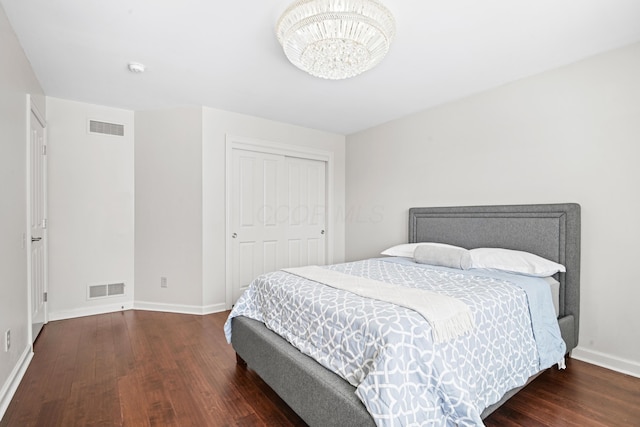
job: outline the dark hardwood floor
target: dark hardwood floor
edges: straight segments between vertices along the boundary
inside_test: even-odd
[[[5,415],[0,422],[0,426],[250,426],[305,426],[304,422],[252,371],[237,365],[234,351],[225,341],[222,329],[227,313],[198,316],[139,311],[115,313],[53,322],[46,325],[35,345],[35,356]],[[640,426],[640,379],[624,375],[571,359],[565,371],[548,370],[486,420],[486,426]]]

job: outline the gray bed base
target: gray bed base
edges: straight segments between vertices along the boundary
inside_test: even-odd
[[[409,242],[431,241],[451,244],[468,248],[483,247],[499,247],[531,252],[567,266],[567,273],[560,273],[559,324],[568,352],[578,345],[580,261],[580,205],[571,203],[564,204],[480,206],[466,207],[410,208],[409,213]],[[259,375],[308,425],[321,427],[364,426],[375,426],[373,420],[354,392],[355,388],[339,377],[296,349],[261,323],[244,317],[233,318],[232,344],[239,358]],[[502,400],[484,410],[482,414],[483,419],[521,389],[522,387],[506,392]]]

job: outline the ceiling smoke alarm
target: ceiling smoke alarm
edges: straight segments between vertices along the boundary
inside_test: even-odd
[[[128,68],[131,72],[136,73],[141,73],[145,71],[145,67],[143,64],[135,62],[131,62],[128,64]]]

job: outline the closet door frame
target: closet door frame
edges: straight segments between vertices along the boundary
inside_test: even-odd
[[[333,253],[334,241],[333,237],[334,225],[334,179],[334,156],[332,152],[299,145],[295,145],[239,136],[226,133],[226,169],[225,173],[226,181],[226,198],[225,202],[226,216],[226,245],[225,250],[226,260],[225,264],[226,294],[226,308],[231,309],[233,297],[232,280],[232,252],[233,234],[231,218],[232,210],[233,165],[233,150],[235,149],[293,157],[326,162],[326,260],[328,264],[333,263]]]

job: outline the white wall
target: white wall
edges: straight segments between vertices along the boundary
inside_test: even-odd
[[[577,202],[582,205],[582,265],[580,345],[574,356],[640,376],[640,320],[637,306],[640,296],[636,268],[640,235],[640,166],[640,43],[379,126],[347,137],[347,211],[361,213],[351,217],[347,225],[346,256],[351,260],[375,255],[387,246],[407,241],[407,208],[417,206]]]
[[[225,186],[226,134],[292,145],[300,145],[331,152],[334,157],[334,209],[340,212],[344,210],[344,136],[308,129],[249,116],[208,108],[191,107],[136,112],[135,165],[136,220],[135,225],[135,280],[136,284],[135,307],[143,309],[204,313],[225,310],[225,243],[226,233]],[[334,260],[344,260],[344,222],[337,220],[334,241]],[[167,277],[167,288],[160,288],[160,277]]]
[[[132,307],[134,291],[134,126],[132,111],[105,107],[48,97],[47,102],[48,135],[49,221],[49,308],[50,320],[107,312]],[[125,282],[125,296],[87,300],[87,286]],[[125,125],[125,135],[121,137],[88,133],[88,119]]]
[[[223,309],[225,302],[225,253],[226,231],[225,184],[225,157],[226,135],[255,139],[283,144],[301,146],[332,153],[334,166],[332,179],[334,184],[331,216],[334,222],[333,239],[333,262],[342,262],[344,258],[344,245],[345,231],[343,218],[345,195],[345,136],[234,113],[208,108],[203,108],[203,145],[202,160],[203,182],[202,190],[203,210],[203,300],[206,307]]]
[[[27,94],[32,94],[32,100],[41,114],[45,114],[44,94],[3,10],[0,5],[0,270],[0,419],[4,412],[30,354],[31,344],[29,339],[31,326],[28,319],[27,268],[27,254],[24,242],[26,226],[26,143],[28,135],[27,128]],[[4,334],[7,329],[11,329],[11,347],[8,353],[4,351]]]
[[[202,313],[202,113],[199,107],[136,112],[135,165],[136,212],[135,217],[136,290],[135,299],[137,308]],[[167,277],[167,288],[160,288],[161,277]]]

